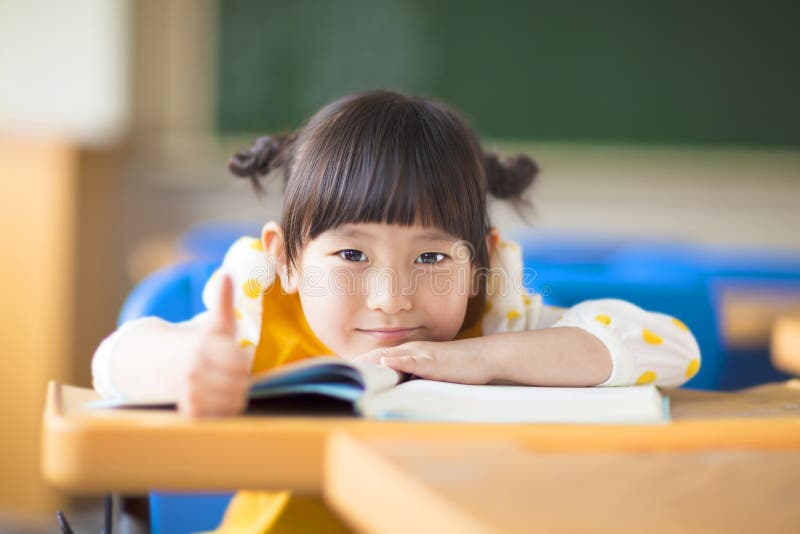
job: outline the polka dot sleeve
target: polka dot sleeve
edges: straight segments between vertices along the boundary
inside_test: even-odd
[[[596,336],[606,345],[612,358],[613,368],[611,375],[601,386],[622,386],[640,384],[653,384],[665,387],[676,387],[682,385],[696,374],[700,367],[701,356],[697,342],[687,327],[680,320],[665,314],[647,311],[629,302],[616,299],[601,299],[584,301],[564,311],[563,315],[551,326],[572,326],[584,329]]]
[[[232,277],[234,292],[234,312],[236,319],[236,338],[240,346],[251,351],[253,355],[260,336],[262,313],[262,293],[274,280],[275,275],[274,266],[268,263],[260,239],[253,237],[241,237],[228,250],[219,269],[213,273],[203,290],[203,302],[207,309],[214,309],[217,304],[222,273],[226,273]]]

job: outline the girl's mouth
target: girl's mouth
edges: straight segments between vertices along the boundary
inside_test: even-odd
[[[357,331],[382,339],[386,339],[390,340],[402,338],[417,330],[420,327],[413,327],[415,328],[395,329],[383,329],[369,330],[357,329]]]

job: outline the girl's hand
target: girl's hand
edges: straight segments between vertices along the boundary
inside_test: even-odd
[[[485,384],[496,378],[491,359],[487,357],[485,351],[475,350],[476,345],[457,341],[412,341],[392,347],[374,349],[356,357],[353,361],[376,363],[426,379],[467,384]]]
[[[210,312],[209,322],[202,327],[190,354],[186,374],[180,386],[181,390],[178,403],[179,411],[191,416],[228,416],[240,413],[246,405],[250,377],[249,368],[249,355],[235,342],[235,318],[233,304],[233,290],[231,278],[227,275],[222,278],[218,307]]]

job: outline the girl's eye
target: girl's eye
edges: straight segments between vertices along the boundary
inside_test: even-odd
[[[428,252],[420,254],[419,258],[422,259],[421,263],[434,265],[439,263],[444,260],[447,256],[442,253]]]
[[[362,251],[351,249],[347,249],[338,252],[338,255],[343,259],[349,262],[357,262],[366,261],[366,258]],[[365,259],[358,259],[362,257]]]

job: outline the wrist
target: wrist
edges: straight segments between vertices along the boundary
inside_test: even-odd
[[[464,348],[457,347],[458,352],[465,349],[467,358],[463,365],[473,370],[472,377],[473,383],[489,383],[495,381],[507,379],[506,373],[505,354],[503,350],[496,350],[500,347],[492,348],[492,344],[487,345],[487,337],[460,340],[454,343],[464,343]]]
[[[514,376],[515,362],[519,357],[514,351],[485,351],[485,358],[488,360],[486,365],[490,373],[490,381],[507,383],[514,381]]]

